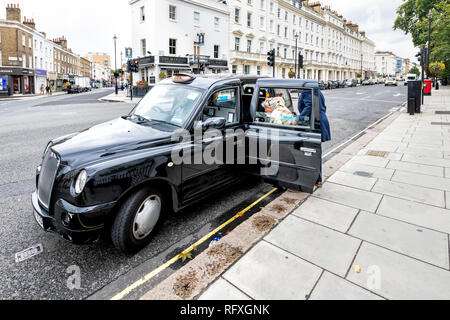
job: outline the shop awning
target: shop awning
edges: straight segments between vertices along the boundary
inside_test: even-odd
[[[190,66],[186,65],[159,65],[161,69],[172,70],[191,70]]]

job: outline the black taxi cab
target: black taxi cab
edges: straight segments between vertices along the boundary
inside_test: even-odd
[[[65,240],[77,244],[86,244],[96,241],[103,232],[109,232],[113,243],[118,249],[126,253],[135,253],[150,243],[165,213],[169,210],[177,212],[225,188],[248,174],[258,176],[275,185],[311,193],[318,179],[322,156],[318,82],[311,80],[294,80],[236,76],[205,76],[179,75],[160,82],[142,99],[128,115],[95,126],[91,128],[52,140],[45,149],[41,164],[36,171],[36,190],[32,195],[32,203],[35,220],[45,231],[54,233]],[[245,145],[243,159],[236,159],[239,152],[224,151],[228,155],[233,154],[235,162],[200,163],[188,161],[177,163],[173,158],[174,150],[205,150],[216,139],[232,140],[235,148]],[[312,116],[290,124],[274,123],[262,105],[269,97],[282,97],[285,105],[293,114],[297,113],[295,102],[300,90],[312,90]],[[195,138],[195,132],[204,132],[212,129],[224,135],[200,139]],[[173,137],[181,130],[191,136],[187,141]],[[243,142],[236,142],[232,132],[243,132]],[[279,169],[273,172],[264,171],[270,162]],[[278,147],[277,158],[271,153],[275,138]],[[270,152],[251,152],[267,146]]]

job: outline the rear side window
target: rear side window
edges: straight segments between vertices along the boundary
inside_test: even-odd
[[[299,118],[300,114],[299,106],[298,105],[300,94],[299,90],[292,90],[281,88],[279,89],[275,88],[261,88],[256,116],[254,122],[270,124],[281,126],[295,127],[302,126],[310,127],[310,114],[306,116]],[[310,92],[309,99],[304,99],[305,103],[303,105],[305,106],[312,103],[311,90],[304,90]]]

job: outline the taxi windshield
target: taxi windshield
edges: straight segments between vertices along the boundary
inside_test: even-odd
[[[192,87],[173,85],[157,85],[142,99],[130,115],[146,119],[146,120],[160,122],[172,125],[178,127],[182,127],[185,123],[200,98],[202,94],[201,90]]]

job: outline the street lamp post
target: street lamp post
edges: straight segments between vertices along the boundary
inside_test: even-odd
[[[115,71],[114,75],[115,79],[115,94],[118,95],[117,77],[117,56],[116,43],[117,37],[115,34],[113,38],[114,40],[114,45],[115,61]]]
[[[295,44],[295,70],[294,68],[295,74],[295,78],[298,79],[297,63],[298,53],[298,40],[299,36],[297,32],[295,35],[296,46]]]
[[[432,16],[432,11],[431,8],[427,16],[429,21],[428,38],[428,48],[426,60],[426,66],[427,74],[429,74],[430,55],[431,45],[431,21],[433,14]]]
[[[361,54],[361,82],[363,79],[363,54]]]

